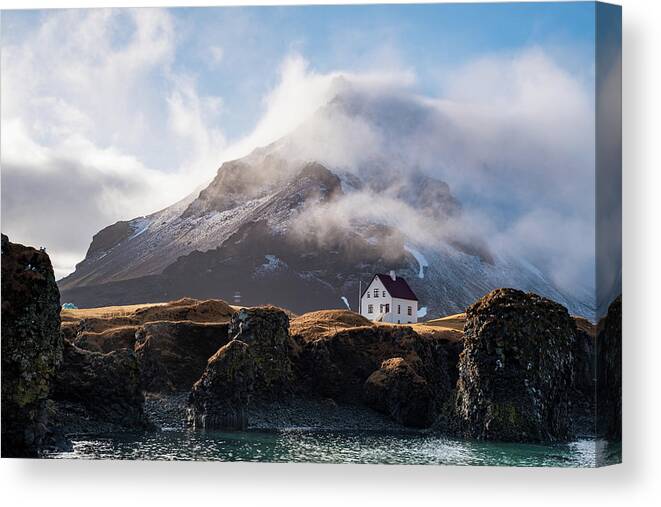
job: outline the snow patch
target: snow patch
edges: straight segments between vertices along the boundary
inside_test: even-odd
[[[281,260],[276,256],[272,254],[266,254],[264,257],[266,262],[258,267],[255,274],[262,275],[269,273],[272,273],[282,268],[286,267],[286,263]]]
[[[130,222],[130,225],[133,229],[133,233],[128,239],[130,240],[143,234],[149,227],[151,223],[150,220],[144,217],[141,217]]]
[[[419,270],[418,276],[421,280],[424,278],[424,268],[429,267],[429,263],[423,254],[419,251],[409,245],[405,245],[404,247],[406,251],[413,255],[419,265]]]
[[[278,257],[272,254],[267,254],[266,256],[265,254],[266,263],[262,265],[264,269],[269,271],[273,271],[279,267],[282,263]]]
[[[417,316],[418,318],[422,318],[426,316],[427,314],[428,309],[426,306],[421,308],[417,310]]]
[[[348,300],[345,296],[341,296],[340,300],[341,299],[342,300],[349,310],[351,310],[351,308],[349,304]]]

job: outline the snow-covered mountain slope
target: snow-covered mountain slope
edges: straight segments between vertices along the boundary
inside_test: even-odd
[[[346,93],[331,101],[291,134],[242,158],[222,165],[213,181],[204,190],[159,212],[109,226],[95,235],[85,258],[72,274],[59,282],[63,300],[82,307],[168,300],[184,296],[232,298],[239,291],[243,305],[276,304],[297,312],[345,306],[344,299],[356,310],[360,281],[367,282],[375,272],[394,270],[407,279],[431,318],[460,311],[494,287],[512,287],[534,291],[564,304],[575,314],[592,316],[588,298],[560,292],[545,274],[525,260],[495,252],[487,240],[462,221],[464,209],[447,184],[415,167],[406,167],[406,151],[395,143],[432,142],[421,138],[420,128],[431,122],[443,121],[419,104],[411,107],[395,102],[387,106],[364,103],[352,93]]]

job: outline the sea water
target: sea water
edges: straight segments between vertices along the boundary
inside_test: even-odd
[[[342,463],[415,464],[586,467],[618,462],[620,458],[621,446],[594,439],[584,439],[562,444],[543,445],[465,441],[430,434],[341,431],[314,431],[297,429],[273,432],[223,432],[176,430],[134,434],[128,433],[73,438],[73,449],[69,452],[50,453],[47,457],[56,458],[143,460],[189,460],[222,461]]]

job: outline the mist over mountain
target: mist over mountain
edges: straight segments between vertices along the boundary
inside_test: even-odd
[[[154,214],[112,224],[95,235],[84,260],[76,266],[76,271],[59,282],[63,299],[84,307],[168,300],[183,296],[232,298],[240,292],[242,304],[274,303],[298,312],[341,307],[344,296],[356,310],[359,282],[368,283],[373,273],[394,270],[407,279],[431,317],[459,311],[493,288],[507,286],[536,292],[564,304],[575,314],[592,316],[594,303],[589,296],[590,281],[578,276],[590,262],[589,256],[576,262],[579,266],[558,264],[548,248],[531,249],[526,237],[543,246],[554,233],[560,251],[573,233],[579,237],[584,230],[569,223],[556,210],[577,199],[574,187],[584,188],[583,182],[566,180],[567,166],[547,175],[549,163],[563,164],[544,152],[538,132],[522,129],[514,111],[497,130],[489,122],[490,114],[456,103],[430,100],[395,87],[377,87],[338,76],[330,84],[327,102],[287,135],[236,160],[224,163],[206,189]],[[549,193],[563,185],[570,191]]]

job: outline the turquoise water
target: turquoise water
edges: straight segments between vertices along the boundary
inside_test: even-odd
[[[291,430],[275,432],[224,432],[170,431],[142,434],[118,434],[74,439],[72,452],[51,454],[52,458],[166,460],[344,463],[534,466],[578,467],[591,467],[598,463],[619,461],[620,447],[591,439],[579,440],[567,444],[543,445],[474,442],[451,439],[437,435],[361,432],[342,432]]]

